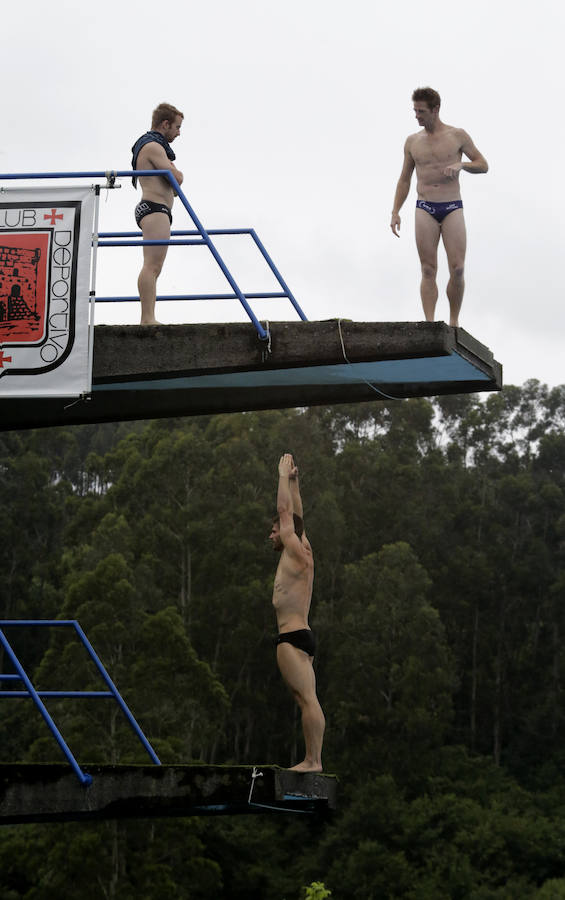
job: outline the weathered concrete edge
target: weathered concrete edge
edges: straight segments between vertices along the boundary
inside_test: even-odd
[[[449,355],[457,346],[457,331],[444,323],[412,322],[405,323],[375,322],[353,322],[349,320],[330,320],[322,322],[270,322],[270,345],[260,340],[251,324],[235,323],[159,326],[95,326],[93,377],[95,383],[125,379],[161,377],[182,373],[200,374],[323,365],[346,361],[357,362]],[[484,365],[492,364],[492,352],[473,339],[473,354]]]

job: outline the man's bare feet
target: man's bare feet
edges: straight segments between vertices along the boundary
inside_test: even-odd
[[[323,770],[321,764],[317,765],[304,760],[303,762],[289,769],[291,771],[299,772],[304,773],[321,773]]]
[[[143,318],[140,322],[141,325],[161,325],[164,324],[160,322],[155,319],[151,320],[143,320]]]

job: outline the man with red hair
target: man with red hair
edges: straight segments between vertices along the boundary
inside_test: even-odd
[[[175,154],[169,145],[179,136],[184,114],[170,104],[162,103],[153,111],[151,129],[139,138],[132,148],[132,170],[170,170],[180,187],[184,175],[174,166]],[[172,209],[175,193],[167,177],[142,176],[139,180],[142,191],[142,198],[135,208],[136,224],[142,229],[143,240],[169,240],[172,221]],[[167,253],[168,245],[149,245],[143,247],[143,265],[138,280],[138,287],[141,304],[141,324],[159,324],[155,318],[156,284]],[[133,184],[136,188],[137,179],[133,177]]]

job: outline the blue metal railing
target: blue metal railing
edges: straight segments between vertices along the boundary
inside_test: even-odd
[[[77,620],[0,620],[0,642],[18,674],[0,674],[0,681],[22,682],[26,690],[0,690],[0,697],[19,698],[31,698],[34,702],[81,783],[86,786],[92,783],[92,777],[83,772],[43,702],[43,698],[110,698],[116,701],[154,764],[161,765],[160,761],[110,677],[79,624]],[[19,660],[2,629],[6,627],[73,627],[109,690],[103,691],[37,691]]]
[[[0,174],[0,181],[5,180],[74,178],[107,178],[108,186],[112,186],[116,178],[157,176],[166,178],[169,182],[188,213],[197,230],[191,231],[172,231],[171,237],[199,237],[189,240],[141,240],[136,232],[115,232],[99,233],[95,235],[94,242],[96,247],[141,246],[148,245],[187,246],[202,245],[207,246],[234,293],[228,294],[214,294],[158,295],[156,300],[195,300],[238,299],[255,327],[259,337],[263,340],[268,340],[269,336],[249,306],[248,299],[288,299],[301,319],[307,322],[307,318],[253,228],[231,229],[213,229],[208,231],[204,228],[173,175],[169,170],[121,170],[111,171],[48,173]],[[281,287],[281,292],[253,293],[243,293],[234,279],[209,235],[234,235],[250,235]],[[139,296],[122,296],[118,297],[96,297],[96,302],[124,302],[139,301]]]

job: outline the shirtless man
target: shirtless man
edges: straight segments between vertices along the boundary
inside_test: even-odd
[[[450,275],[447,290],[450,309],[450,326],[458,326],[464,290],[464,267],[466,247],[466,234],[459,182],[460,170],[473,174],[487,173],[488,164],[467,133],[462,129],[444,124],[439,117],[440,95],[431,88],[419,88],[413,92],[414,111],[419,125],[423,126],[423,130],[409,136],[404,146],[404,163],[395,194],[391,223],[392,232],[399,238],[400,220],[399,211],[408,196],[413,169],[416,168],[418,196],[415,225],[417,247],[422,269],[421,298],[426,321],[433,321],[438,294],[436,279],[437,269],[437,247],[441,236],[446,251]],[[470,161],[462,162],[463,153]]]
[[[147,170],[155,169],[171,171],[180,186],[184,175],[172,164],[176,156],[169,145],[179,135],[184,115],[171,104],[162,103],[153,111],[151,130],[142,135],[132,148],[132,169]],[[139,179],[142,190],[142,198],[135,210],[136,224],[142,229],[143,240],[169,240],[172,221],[172,206],[175,193],[167,178],[146,176]],[[155,318],[156,284],[167,253],[168,245],[143,246],[143,266],[138,278],[138,288],[141,304],[141,324],[159,324]],[[132,180],[135,188],[136,182],[135,176]]]
[[[281,673],[301,710],[302,724],[306,751],[304,761],[292,768],[300,772],[322,772],[321,752],[325,727],[325,719],[316,695],[316,685],[313,663],[316,642],[308,624],[314,573],[312,548],[304,533],[302,504],[299,487],[298,474],[292,455],[287,453],[280,458],[278,470],[277,514],[269,538],[275,551],[281,554],[275,578],[272,603],[275,609],[279,634],[277,640],[277,662]]]

